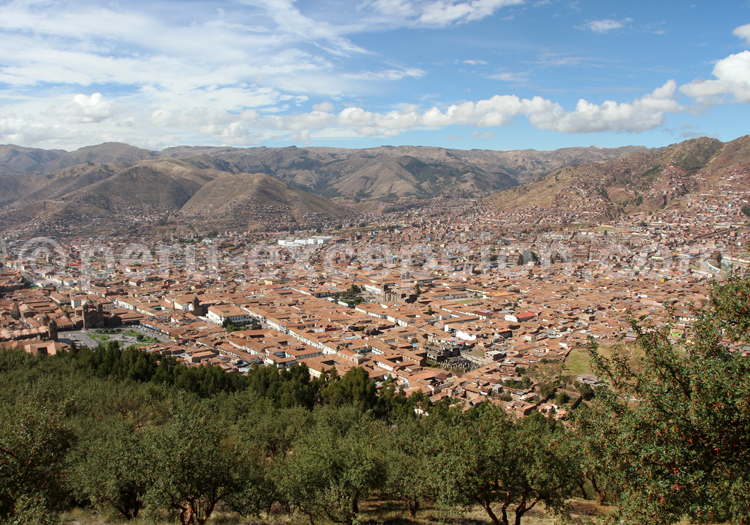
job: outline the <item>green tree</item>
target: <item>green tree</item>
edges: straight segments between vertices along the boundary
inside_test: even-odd
[[[524,515],[540,503],[557,512],[565,512],[565,498],[572,494],[575,484],[576,464],[567,445],[565,431],[552,420],[548,420],[538,413],[519,421],[512,420],[500,407],[484,402],[480,407],[440,420],[431,435],[433,450],[427,452],[434,462],[430,470],[432,474],[430,483],[439,503],[448,506],[480,505],[495,525],[507,525],[511,523],[508,511],[514,511],[514,525],[520,525]],[[499,503],[499,517],[496,512]]]
[[[173,410],[172,419],[164,426],[151,429],[149,433],[151,465],[153,483],[146,496],[147,507],[152,510],[165,509],[177,518],[181,525],[203,525],[210,517],[217,503],[235,494],[241,487],[233,452],[226,440],[225,430],[219,428],[209,412],[199,405],[189,406],[186,396],[180,400],[181,406]]]
[[[376,409],[378,405],[378,398],[375,384],[369,377],[366,370],[360,367],[352,367],[344,376],[335,380],[332,373],[331,383],[322,390],[322,398],[324,402],[333,404],[338,406],[347,405],[351,405],[363,412]]]
[[[354,407],[342,407],[331,406],[315,410],[316,425],[297,441],[293,450],[281,467],[278,479],[282,493],[290,504],[297,507],[311,519],[326,518],[333,522],[349,524],[353,523],[359,511],[359,501],[373,490],[381,487],[386,479],[386,462],[383,448],[385,429],[383,423],[361,414]]]
[[[68,475],[69,483],[77,497],[82,500],[89,499],[94,506],[101,510],[111,506],[128,520],[136,518],[145,504],[144,499],[151,483],[148,452],[143,431],[136,431],[133,425],[119,418],[107,418],[101,424],[87,428],[78,445],[71,454]]]
[[[0,519],[11,518],[27,519],[33,515],[44,515],[60,507],[66,496],[63,477],[65,456],[75,438],[60,417],[60,409],[55,409],[30,401],[23,401],[12,405],[3,404],[0,408],[0,498]]]
[[[750,504],[747,497],[750,485],[750,361],[730,348],[748,344],[750,329],[750,280],[732,277],[724,284],[714,286],[707,306],[696,314],[699,318],[694,327],[694,337],[687,343],[672,343],[670,325],[657,330],[632,322],[644,355],[638,369],[618,354],[606,359],[592,343],[591,350],[595,372],[607,381],[609,389],[598,389],[592,409],[576,420],[580,433],[591,437],[602,469],[611,472],[621,489],[618,499],[619,513],[630,521],[663,524],[673,523],[686,515],[696,520],[729,521],[742,525],[750,524]]]
[[[429,485],[429,467],[425,444],[431,437],[426,429],[426,425],[419,419],[401,419],[398,424],[391,428],[386,441],[388,454],[386,492],[403,501],[407,507],[410,517],[414,518],[421,505],[422,501],[431,496]]]

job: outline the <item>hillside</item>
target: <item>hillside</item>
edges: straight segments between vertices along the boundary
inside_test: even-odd
[[[534,207],[564,211],[586,210],[605,219],[623,214],[660,209],[673,204],[684,196],[698,192],[727,190],[735,187],[746,190],[750,182],[747,167],[750,163],[750,137],[744,137],[725,144],[715,139],[699,138],[672,145],[660,151],[635,154],[609,163],[587,163],[579,166],[562,168],[534,182],[494,194],[481,201],[492,211],[508,211]]]
[[[335,204],[329,200],[293,187],[268,175],[260,174],[238,173],[240,174],[224,174],[201,187],[180,210],[180,216],[189,220],[199,220],[203,223],[210,223],[216,226],[240,227],[248,229],[258,228],[262,225],[281,227],[290,220],[300,223],[322,222],[329,218],[341,218],[354,215],[351,210]]]
[[[273,225],[284,228],[290,222],[314,219],[316,224],[351,213],[325,199],[292,187],[267,175],[234,174],[230,170],[235,168],[224,161],[202,154],[195,154],[182,159],[162,158],[112,164],[84,163],[48,173],[10,175],[0,179],[0,201],[6,206],[2,218],[4,224],[34,223],[52,223],[77,231],[116,231],[118,224],[165,222],[171,214],[176,218],[186,206],[179,223],[197,222],[201,226],[222,218],[222,226],[260,228]],[[274,208],[274,214],[266,213],[269,207]]]
[[[549,152],[532,151],[499,152],[403,146],[353,150],[330,148],[280,148],[178,147],[155,152],[113,142],[69,152],[0,146],[0,226],[9,227],[26,224],[34,231],[46,231],[51,223],[57,231],[116,231],[122,222],[148,227],[154,223],[171,224],[173,228],[283,229],[338,225],[341,218],[363,213],[380,213],[437,205],[440,199],[485,199],[480,202],[495,212],[540,208],[559,215],[608,220],[619,215],[654,210],[680,203],[686,195],[714,191],[744,192],[750,184],[747,172],[750,156],[750,136],[724,144],[712,138],[694,139],[655,151],[636,146],[616,149],[570,148]]]
[[[197,147],[179,146],[155,152],[119,143],[107,143],[79,149],[73,152],[37,150],[12,146],[0,146],[0,178],[21,174],[47,174],[78,165],[136,163],[148,160],[171,158],[203,163],[204,167],[234,173],[264,173],[302,189],[322,196],[350,199],[377,199],[388,202],[403,198],[430,198],[445,195],[475,198],[539,178],[561,167],[591,162],[606,162],[648,150],[642,147],[630,147],[613,149],[585,148],[569,148],[547,152],[531,150],[517,151],[455,150],[435,147],[389,146],[367,149],[320,148],[265,148]]]
[[[389,201],[401,198],[429,198],[443,195],[477,197],[541,177],[563,166],[592,162],[610,161],[648,150],[642,147],[630,147],[614,149],[582,148],[569,148],[547,152],[530,150],[518,151],[458,150],[430,147],[402,146],[352,150],[336,148],[299,148],[292,146],[287,148],[232,148],[186,147],[168,148],[160,153],[164,156],[181,157],[197,153],[207,154],[235,165],[240,171],[265,173],[322,196],[363,199],[377,199]]]

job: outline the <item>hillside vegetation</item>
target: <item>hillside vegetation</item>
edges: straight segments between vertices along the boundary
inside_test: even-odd
[[[567,425],[537,413],[520,420],[510,416],[489,398],[474,408],[452,404],[448,397],[433,407],[420,391],[408,397],[388,381],[379,392],[362,368],[354,368],[341,378],[333,370],[314,380],[303,365],[279,372],[275,367],[256,367],[244,376],[209,366],[188,368],[174,359],[136,350],[121,351],[116,344],[35,357],[13,350],[0,351],[0,517],[10,523],[59,523],[60,513],[82,508],[128,519],[144,518],[193,525],[205,524],[213,515],[258,516],[267,523],[277,523],[280,515],[326,523],[384,522],[377,505],[403,509],[394,522],[421,523],[428,516],[455,523],[481,523],[477,511],[495,525],[541,523],[539,509],[562,518],[569,515],[573,496],[581,519],[581,497],[613,505],[611,520],[666,525],[688,518],[706,523],[727,521],[744,525],[750,520],[750,381],[750,361],[724,347],[725,342],[750,344],[750,279],[732,278],[713,290],[707,308],[699,312],[691,344],[674,347],[667,327],[658,330],[634,324],[642,357],[638,367],[616,354],[608,359],[592,345],[593,370],[604,382],[574,408]],[[461,509],[471,509],[473,518],[460,517]]]

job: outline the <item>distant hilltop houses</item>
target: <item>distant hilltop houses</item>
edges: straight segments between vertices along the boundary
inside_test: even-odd
[[[278,245],[283,246],[300,246],[321,245],[326,244],[335,238],[332,236],[322,236],[315,236],[307,238],[302,238],[280,239],[277,241]]]

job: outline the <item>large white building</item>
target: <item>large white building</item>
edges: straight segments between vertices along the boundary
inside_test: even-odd
[[[227,322],[237,325],[243,325],[251,322],[252,318],[250,314],[245,310],[239,307],[228,305],[221,305],[219,306],[212,306],[208,308],[207,316],[210,321],[220,326]]]

